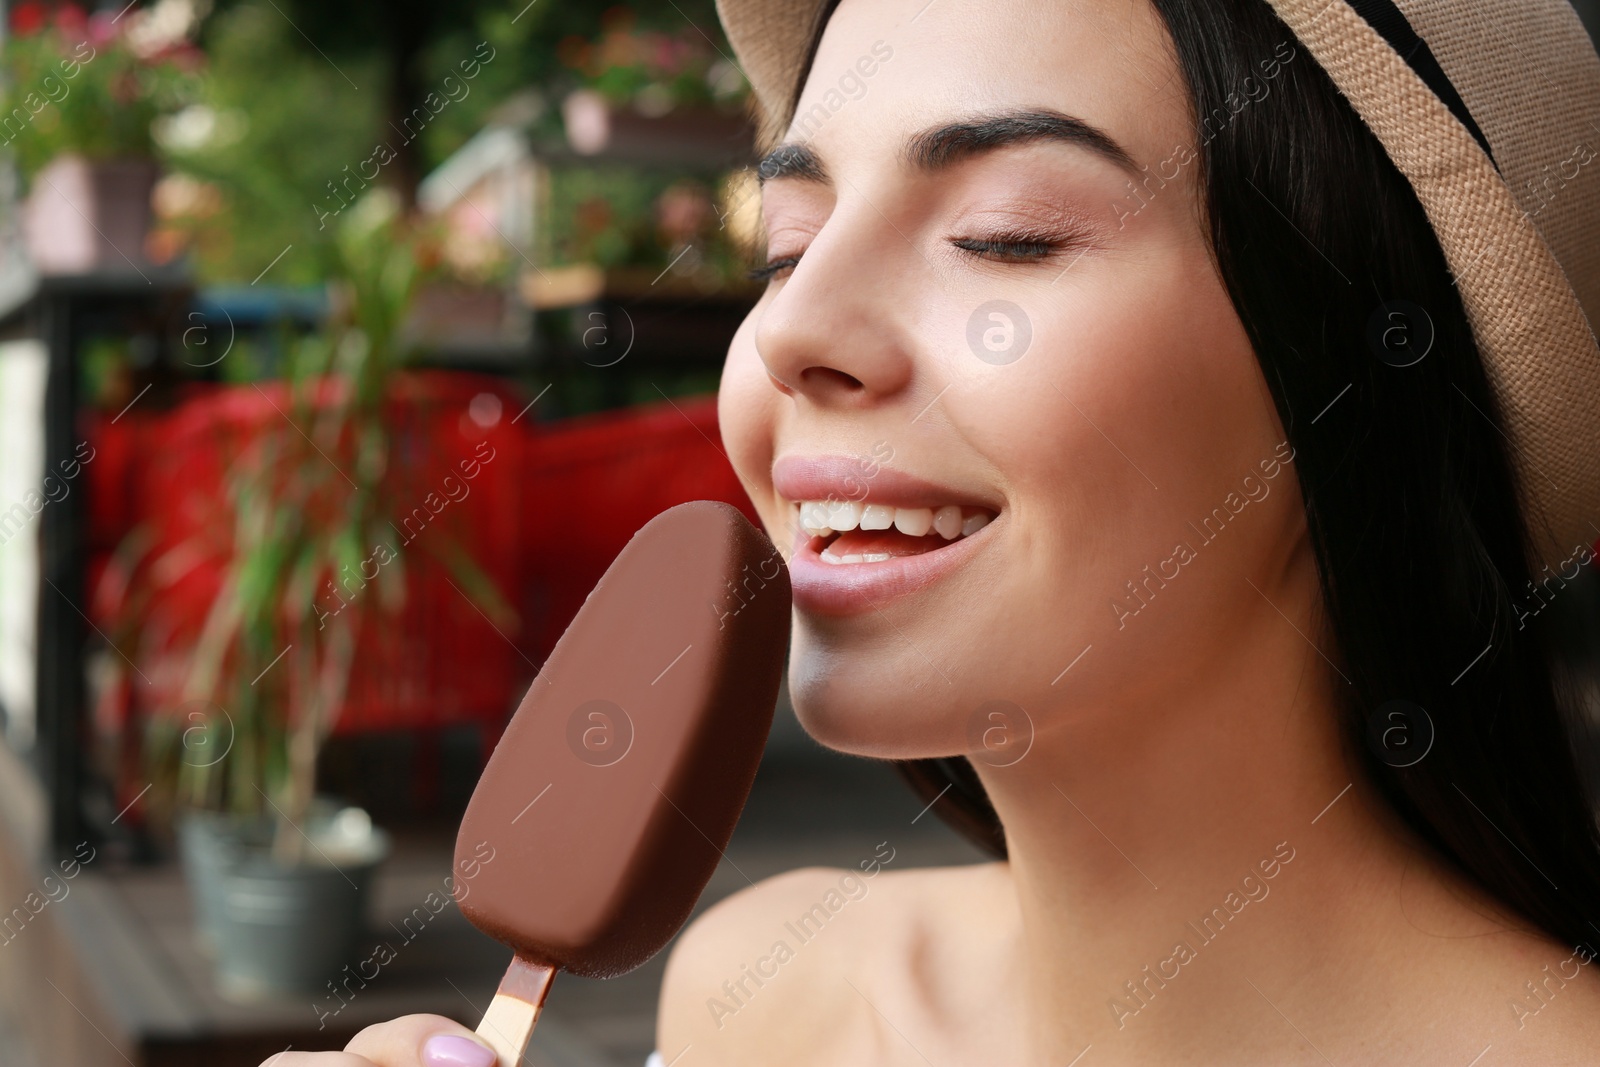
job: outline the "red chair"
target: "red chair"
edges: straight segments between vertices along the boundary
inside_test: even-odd
[[[754,514],[720,447],[714,397],[678,400],[546,424],[515,415],[526,403],[503,379],[430,370],[400,376],[389,396],[390,460],[381,491],[395,520],[386,548],[399,562],[381,563],[377,545],[366,547],[369,579],[317,591],[323,611],[361,602],[364,614],[353,672],[336,730],[342,734],[402,729],[431,731],[465,722],[479,725],[487,753],[536,670],[606,567],[638,528],[666,507],[692,499],[721,499]],[[199,387],[170,410],[130,412],[115,424],[96,418],[85,429],[96,456],[84,469],[89,495],[91,617],[150,681],[112,687],[96,710],[102,733],[132,736],[126,727],[176,704],[191,650],[222,583],[232,531],[224,484],[227,468],[294,408],[284,382],[238,387]],[[391,616],[378,609],[377,583],[404,569],[405,604]],[[472,590],[470,576],[492,585],[509,611],[501,614]],[[327,382],[317,402],[331,402],[338,383]]]

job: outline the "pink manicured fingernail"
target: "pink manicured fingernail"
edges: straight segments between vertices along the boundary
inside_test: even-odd
[[[434,1036],[426,1042],[422,1051],[422,1062],[429,1067],[494,1067],[498,1057],[492,1050],[465,1037],[447,1034]]]

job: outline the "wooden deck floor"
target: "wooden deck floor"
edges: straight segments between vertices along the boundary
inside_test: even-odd
[[[510,954],[472,928],[452,906],[441,913],[346,1004],[332,998],[249,1005],[230,1003],[216,992],[209,965],[194,939],[188,895],[178,869],[169,867],[83,874],[60,916],[80,957],[80,973],[57,982],[77,1013],[100,1032],[98,1039],[79,1022],[76,1046],[96,1063],[129,1063],[137,1067],[250,1067],[285,1047],[334,1049],[368,1023],[412,1012],[439,1012],[475,1026]],[[916,819],[922,805],[885,766],[818,750],[765,764],[740,827],[701,902],[701,909],[752,881],[804,865],[854,866],[887,838],[897,850],[896,867],[971,862],[979,855],[932,816]],[[640,1067],[653,1044],[656,999],[666,952],[635,972],[606,982],[560,976],[535,1038],[528,1062],[553,1067]],[[377,885],[373,942],[440,885],[450,866],[454,827],[402,829]],[[72,1024],[77,1017],[62,1009],[56,1017]]]

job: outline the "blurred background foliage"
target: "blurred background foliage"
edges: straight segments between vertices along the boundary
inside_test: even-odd
[[[356,2],[335,5],[304,0],[226,0],[200,17],[195,38],[207,61],[198,69],[194,102],[157,123],[159,149],[169,174],[157,198],[170,244],[192,250],[200,277],[209,282],[251,281],[287,245],[298,250],[273,275],[278,284],[316,284],[332,271],[331,228],[320,224],[319,205],[336,205],[337,180],[361,170],[411,204],[418,182],[493,119],[518,125],[537,142],[561,137],[560,98],[571,89],[590,86],[614,101],[631,100],[642,111],[719,100],[736,107],[744,85],[729,61],[711,0],[682,0],[648,12],[538,0],[524,8],[479,0],[453,4]],[[552,191],[552,215],[566,230],[549,238],[558,253],[608,264],[637,257],[652,206],[667,184],[658,175],[564,173]],[[404,122],[433,93],[434,107],[419,132]],[[583,215],[581,200],[614,205],[606,220]],[[472,77],[463,79],[461,64],[485,58]]]
[[[91,16],[73,4],[55,10],[36,2],[20,4],[12,12],[13,34],[6,41],[0,92],[0,117],[9,120],[1,137],[13,150],[23,178],[30,179],[61,151],[76,151],[92,157],[147,156],[153,151],[152,122],[193,102],[198,90],[195,74],[204,64],[204,56],[184,36],[138,32],[143,24],[101,12]]]

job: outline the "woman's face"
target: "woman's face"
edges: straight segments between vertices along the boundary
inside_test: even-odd
[[[782,149],[764,165],[763,202],[770,263],[784,264],[732,342],[718,402],[726,450],[768,529],[789,561],[796,605],[789,688],[802,724],[824,744],[865,755],[914,757],[1011,748],[1137,707],[1141,731],[1237,666],[1241,636],[1304,575],[1304,513],[1283,433],[1247,338],[1208,254],[1198,192],[1200,139],[1164,26],[1146,0],[873,0],[843,0],[827,27]],[[1240,99],[1276,90],[1265,70],[1239,71]]]

